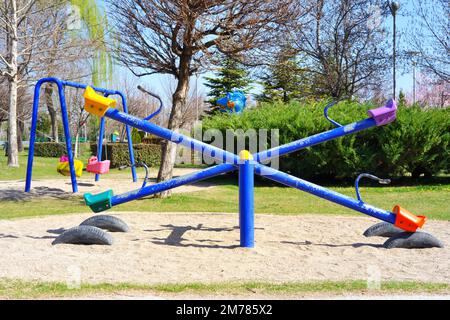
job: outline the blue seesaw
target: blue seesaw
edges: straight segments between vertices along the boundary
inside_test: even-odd
[[[108,118],[157,136],[166,140],[191,149],[218,160],[221,164],[190,174],[151,185],[146,185],[146,180],[140,189],[117,195],[111,190],[94,195],[88,193],[84,195],[85,203],[96,213],[105,211],[119,205],[168,190],[238,170],[239,176],[239,206],[240,246],[249,248],[254,247],[254,178],[256,174],[284,185],[304,191],[319,197],[383,221],[366,230],[364,235],[389,237],[384,246],[388,248],[400,247],[405,248],[416,248],[443,247],[442,243],[430,234],[415,231],[423,226],[426,220],[425,216],[417,216],[396,205],[392,211],[387,211],[365,203],[361,198],[359,191],[359,182],[361,178],[370,178],[384,184],[390,182],[368,174],[362,174],[357,178],[355,183],[357,199],[352,198],[262,164],[267,161],[316,145],[371,128],[388,124],[396,120],[397,107],[395,101],[390,100],[385,106],[368,111],[369,118],[346,125],[342,125],[328,117],[328,109],[336,103],[329,104],[324,111],[325,116],[336,128],[252,155],[249,151],[243,150],[237,155],[176,132],[172,131],[149,122],[152,116],[141,119],[115,109],[115,101],[106,96],[117,93],[103,89],[93,88],[78,84],[73,86],[85,88],[85,110],[94,115],[104,118]],[[60,94],[64,85],[73,85],[66,82],[59,82]],[[27,189],[29,190],[29,180],[31,173],[27,177]],[[150,94],[159,99],[162,107],[162,103],[158,96]],[[137,166],[132,163],[132,169]]]
[[[377,126],[385,125],[395,120],[397,107],[393,100],[389,101],[387,105],[380,108],[369,111],[370,118],[343,126],[333,120],[332,122],[337,128],[253,155],[245,149],[237,155],[186,136],[158,126],[150,122],[143,120],[110,107],[113,101],[108,101],[102,96],[94,93],[85,100],[85,110],[98,116],[112,119],[124,124],[155,135],[161,138],[186,147],[218,160],[223,163],[201,171],[145,187],[119,195],[114,195],[112,189],[97,195],[88,194],[84,196],[86,204],[95,212],[100,212],[121,204],[152,195],[187,184],[193,183],[235,170],[239,172],[240,245],[244,247],[254,247],[254,175],[256,174],[285,185],[307,192],[324,199],[368,215],[393,225],[407,232],[414,232],[424,225],[426,218],[422,216],[416,216],[399,206],[395,206],[393,212],[387,211],[368,204],[359,199],[354,199],[331,190],[261,164],[262,162],[331,140]],[[329,107],[325,108],[325,116],[329,119],[327,112]]]

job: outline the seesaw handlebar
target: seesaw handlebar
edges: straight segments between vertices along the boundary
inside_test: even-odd
[[[134,168],[143,167],[145,170],[145,176],[143,184],[141,188],[144,188],[147,184],[149,177],[149,169],[147,165],[143,162],[141,161],[136,164],[132,165],[124,165],[119,167],[119,169],[120,171],[125,170],[129,168],[136,167]]]
[[[363,202],[359,190],[359,182],[361,178],[368,178],[373,180],[378,181],[378,183],[386,185],[391,183],[391,180],[389,179],[382,179],[370,174],[364,173],[362,173],[356,178],[355,183],[355,188],[357,197],[359,201]]]
[[[159,101],[160,105],[158,109],[159,110],[157,110],[149,116],[144,119],[144,120],[148,121],[157,115],[161,112],[164,106],[162,100],[159,95],[153,93],[143,88],[142,86],[138,85],[137,89],[144,93],[153,97]]]
[[[324,114],[325,118],[335,126],[337,127],[341,127],[344,126],[339,123],[330,118],[328,114],[328,110],[333,106],[336,105],[342,101],[348,98],[349,97],[343,97],[343,98],[336,100],[327,105],[324,109]]]

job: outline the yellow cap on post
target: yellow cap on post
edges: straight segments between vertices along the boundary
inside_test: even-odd
[[[108,109],[112,107],[113,109],[116,105],[116,101],[112,99],[103,96],[96,93],[94,89],[90,87],[87,87],[84,94],[85,102],[85,110],[90,113],[100,117],[103,117]]]
[[[241,160],[245,161],[248,160],[253,160],[253,155],[247,150],[243,150],[239,153],[240,159]]]

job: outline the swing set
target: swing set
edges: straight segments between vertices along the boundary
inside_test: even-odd
[[[95,95],[97,103],[96,107],[100,109],[103,104],[111,102],[107,107],[116,107],[116,101],[107,98],[110,96],[118,96],[122,99],[123,112],[128,115],[128,108],[126,98],[122,92],[115,90],[109,90],[102,88],[90,87],[84,84],[57,79],[57,78],[50,77],[39,80],[35,86],[30,136],[30,140],[25,191],[30,193],[32,179],[34,155],[35,149],[40,93],[42,85],[49,83],[53,83],[57,85],[63,125],[67,155],[61,157],[56,170],[61,174],[71,177],[72,191],[78,193],[78,187],[77,178],[81,177],[84,165],[80,160],[74,159],[74,155],[72,149],[72,141],[70,131],[67,106],[65,94],[65,88],[68,87],[85,90],[84,99],[90,99]],[[102,161],[103,141],[105,134],[105,127],[106,123],[105,119],[101,117],[97,152],[97,156],[91,157],[88,162],[86,171],[95,174],[95,181],[100,181],[100,175],[109,173],[110,161],[108,160]],[[125,125],[128,144],[129,156],[129,161],[131,165],[132,177],[133,182],[137,182],[137,177],[133,147],[130,126]],[[99,97],[96,92],[102,93],[104,95]]]

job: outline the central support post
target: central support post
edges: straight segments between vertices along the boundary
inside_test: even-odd
[[[249,151],[244,150],[240,153],[239,176],[239,199],[240,221],[240,247],[253,248],[254,246],[254,167],[253,158]]]

